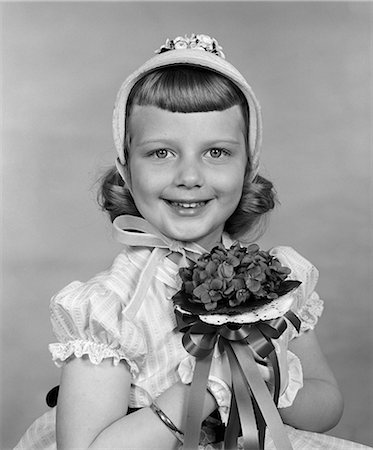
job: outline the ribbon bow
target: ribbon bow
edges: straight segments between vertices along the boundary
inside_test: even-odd
[[[166,256],[172,253],[178,253],[182,255],[182,264],[188,266],[188,259],[195,261],[201,255],[207,252],[204,248],[195,243],[183,242],[170,239],[162,234],[148,222],[142,218],[129,215],[123,215],[118,217],[113,221],[114,233],[114,237],[120,242],[130,246],[149,247],[153,249],[151,255],[146,264],[140,276],[137,286],[130,303],[125,312],[128,319],[132,319],[136,314],[147,292],[153,276],[156,271],[160,261]]]
[[[183,345],[190,354],[196,357],[196,364],[189,398],[184,445],[184,450],[195,450],[198,446],[202,418],[203,404],[214,347],[218,343],[220,351],[227,351],[232,377],[232,396],[230,414],[225,435],[224,450],[237,450],[237,439],[241,427],[243,439],[243,446],[245,450],[256,450],[264,448],[264,441],[266,426],[270,429],[272,438],[277,449],[284,450],[292,449],[291,445],[276,407],[278,402],[280,382],[280,372],[276,353],[271,339],[278,339],[287,327],[286,318],[299,330],[300,321],[296,315],[289,311],[282,317],[268,321],[262,321],[233,328],[228,325],[215,326],[204,323],[196,316],[187,315],[176,310],[178,329],[183,332]],[[274,393],[272,398],[258,369],[254,357],[255,352],[262,358],[268,357],[274,371]],[[192,334],[204,334],[198,345],[192,339]]]

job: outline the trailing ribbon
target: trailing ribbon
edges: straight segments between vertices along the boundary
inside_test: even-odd
[[[276,353],[272,340],[280,337],[287,327],[286,318],[299,330],[300,321],[294,313],[289,311],[281,318],[233,327],[227,325],[215,326],[204,323],[198,317],[182,313],[176,309],[176,316],[179,331],[184,332],[182,340],[185,349],[192,355],[196,357],[196,365],[192,382],[189,399],[184,444],[184,450],[194,450],[198,448],[203,407],[208,378],[215,344],[219,345],[220,351],[226,350],[228,355],[232,377],[232,396],[230,414],[225,435],[224,450],[233,450],[237,449],[237,440],[240,429],[242,430],[244,450],[256,450],[264,448],[264,441],[266,426],[270,430],[272,438],[277,449],[282,450],[288,450],[293,449],[291,445],[276,407],[278,402],[280,382],[280,373]],[[274,370],[274,393],[272,398],[255,362],[255,353],[264,359],[268,357]],[[203,334],[202,340],[197,344],[192,339],[192,334]]]
[[[148,247],[152,249],[151,255],[143,269],[141,274],[131,301],[125,312],[126,317],[130,320],[135,316],[148,290],[150,284],[161,260],[166,256],[172,253],[179,253],[182,257],[182,262],[186,267],[188,264],[188,259],[195,261],[201,255],[207,252],[204,248],[195,243],[183,242],[170,239],[162,234],[148,222],[142,218],[129,215],[118,216],[113,222],[114,232],[114,237],[120,242],[129,246]]]

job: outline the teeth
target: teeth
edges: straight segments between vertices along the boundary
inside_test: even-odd
[[[187,208],[194,208],[202,206],[206,203],[204,202],[199,202],[187,203],[175,202],[171,202],[172,206]]]

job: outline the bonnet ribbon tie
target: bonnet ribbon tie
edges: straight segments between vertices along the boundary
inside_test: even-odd
[[[184,332],[182,341],[186,350],[197,359],[189,397],[183,450],[194,450],[198,448],[203,407],[206,389],[214,348],[217,343],[221,352],[227,351],[232,377],[232,395],[230,413],[226,430],[224,444],[224,450],[237,450],[237,439],[241,427],[242,431],[244,450],[263,450],[266,426],[270,431],[275,447],[279,450],[291,450],[292,446],[284,429],[282,421],[276,408],[279,396],[280,374],[277,357],[274,346],[271,340],[279,338],[287,327],[286,318],[298,331],[300,326],[300,320],[293,312],[289,311],[282,317],[267,321],[261,321],[232,328],[228,325],[215,326],[203,322],[196,316],[192,316],[176,310],[176,316],[179,331]],[[255,353],[264,359],[268,357],[274,371],[274,392],[272,397],[258,369],[255,359]],[[201,341],[197,344],[192,338],[192,334],[203,334]]]
[[[201,254],[208,252],[203,247],[195,243],[185,242],[173,240],[160,233],[155,227],[145,220],[139,217],[128,215],[117,216],[113,222],[114,232],[114,236],[116,240],[126,245],[142,247],[150,247],[152,250],[151,254],[143,269],[138,281],[135,291],[129,304],[125,311],[125,316],[130,320],[134,318],[141,305],[160,262],[164,257],[174,253],[178,253],[182,255],[182,264],[187,267],[189,259],[195,262]]]

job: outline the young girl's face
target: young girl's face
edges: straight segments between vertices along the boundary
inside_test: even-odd
[[[235,106],[223,111],[188,113],[171,112],[152,106],[142,106],[134,105],[129,121],[129,130],[130,146],[126,180],[137,207],[142,216],[162,233],[172,239],[183,241],[195,241],[209,250],[219,241],[226,221],[236,209],[241,197],[247,160],[245,137],[246,132],[240,106]]]

